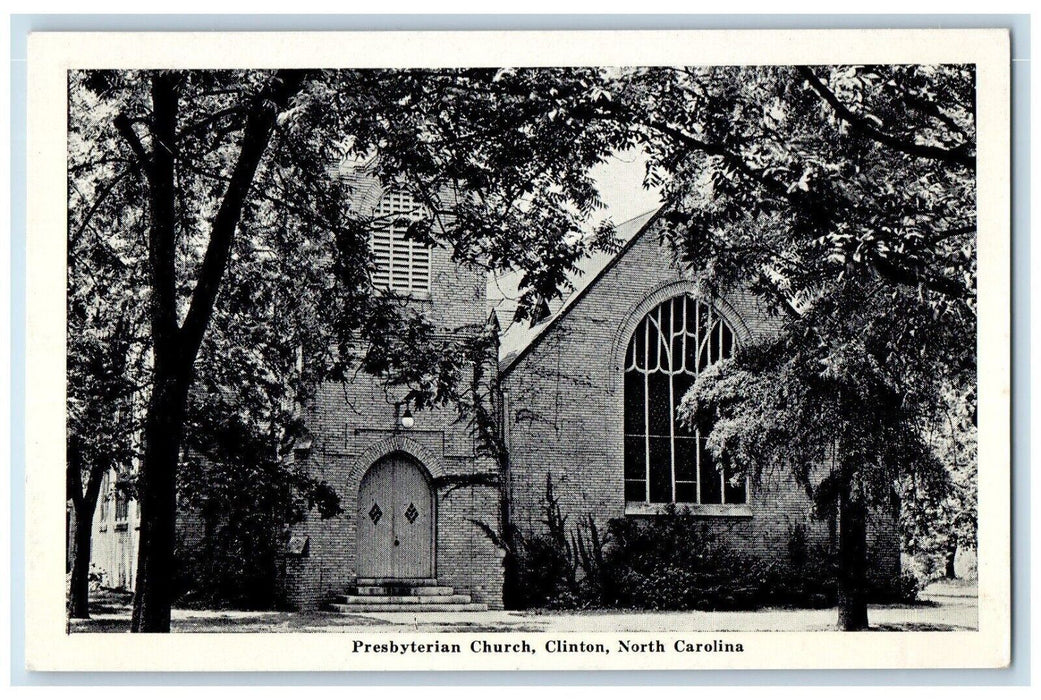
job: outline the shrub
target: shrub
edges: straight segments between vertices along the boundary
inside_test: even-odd
[[[903,572],[896,579],[881,581],[869,581],[868,598],[873,603],[894,604],[910,604],[918,602],[918,594],[921,589],[921,583],[912,573]]]
[[[548,475],[544,508],[546,529],[541,533],[518,538],[520,607],[653,609],[658,610],[748,610],[767,606],[813,608],[835,607],[837,600],[837,561],[829,547],[811,542],[806,526],[799,523],[789,529],[785,558],[768,562],[749,557],[720,541],[705,522],[684,509],[667,504],[662,515],[646,520],[621,518],[609,521],[606,534],[602,534],[590,516],[570,528],[553,491],[553,481]],[[878,603],[909,603],[916,600],[918,585],[913,576],[902,576],[897,580],[872,583],[868,591],[869,600]]]
[[[179,493],[181,526],[175,550],[175,578],[172,584],[178,606],[253,610],[274,608],[280,604],[279,576],[290,527],[299,522],[309,510],[316,509],[321,518],[333,517],[341,512],[339,497],[326,482],[309,477],[301,464],[284,464],[260,456],[250,464],[232,461],[218,462],[190,455],[178,475],[181,480]]]
[[[732,610],[755,606],[755,584],[747,574],[753,570],[753,562],[720,544],[704,523],[698,521],[688,510],[668,506],[664,515],[645,522],[623,519],[611,520],[608,529],[610,542],[599,577],[603,582],[601,604],[613,607],[671,610],[679,609]]]
[[[812,556],[800,564],[788,560],[758,564],[760,585],[758,599],[761,605],[768,606],[811,608],[823,608],[835,606],[837,602],[837,567],[831,554],[823,551],[817,556]]]
[[[572,544],[566,518],[561,511],[558,498],[554,494],[551,474],[547,474],[546,488],[543,508],[545,530],[529,536],[517,535],[514,545],[517,550],[517,574],[520,584],[516,587],[518,608],[553,607],[573,608],[582,606],[577,575],[578,565],[576,549]]]

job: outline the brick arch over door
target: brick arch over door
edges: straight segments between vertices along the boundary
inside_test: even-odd
[[[622,371],[625,353],[633,333],[646,315],[667,299],[686,294],[710,306],[727,322],[734,332],[739,345],[750,341],[753,335],[744,320],[734,309],[726,299],[722,297],[706,300],[698,296],[695,291],[695,284],[687,280],[679,280],[662,285],[632,307],[616,328],[611,350],[608,356],[611,372],[616,375]]]
[[[377,461],[392,454],[403,454],[417,461],[429,474],[433,480],[441,479],[447,474],[440,457],[415,440],[405,435],[396,435],[370,445],[355,459],[348,474],[346,486],[347,494],[353,503],[357,498],[362,478]]]

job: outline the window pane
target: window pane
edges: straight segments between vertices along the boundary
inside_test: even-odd
[[[674,404],[677,411],[684,396],[689,390],[694,382],[695,376],[681,374],[673,376],[673,382]],[[682,423],[677,417],[675,428],[676,435],[693,435],[694,431],[690,429],[684,428]]]
[[[703,438],[698,440],[700,451],[700,468],[701,504],[718,504],[722,502],[722,488],[720,474],[713,463],[711,455],[705,446],[706,442]]]
[[[649,433],[653,435],[664,436],[670,435],[671,421],[670,401],[669,392],[670,379],[668,375],[660,373],[647,375],[648,386]]]
[[[696,334],[688,333],[686,337],[684,364],[685,371],[697,373],[698,369],[698,339]]]
[[[624,431],[625,435],[640,434],[645,433],[644,398],[644,375],[638,371],[625,372],[624,395]]]
[[[722,331],[722,358],[728,358],[732,356],[733,352],[734,337],[732,331],[724,324],[721,325]]]
[[[647,370],[647,363],[646,340],[645,335],[647,328],[647,320],[645,319],[638,325],[633,337],[632,342],[634,347],[636,368],[642,370]]]
[[[661,326],[651,326],[651,343],[658,349],[658,369],[665,372],[671,371],[672,364],[670,356],[670,345],[671,337],[669,333],[669,328],[670,324],[667,309],[662,311]]]
[[[646,444],[644,436],[626,436],[624,443],[624,478],[627,480],[633,479],[642,481],[646,479],[646,468],[645,464],[646,456]]]
[[[625,502],[647,502],[646,491],[646,482],[643,480],[625,480]]]
[[[683,349],[683,334],[671,336],[671,364],[670,369],[674,372],[678,372],[682,371],[684,366]]]
[[[693,482],[697,480],[697,458],[698,440],[694,437],[683,437],[677,436],[675,439],[675,448],[676,452],[675,461],[675,468],[677,481],[683,480]]]
[[[727,474],[727,479],[725,483],[725,487],[726,503],[741,504],[747,503],[746,481],[744,477],[732,474]]]
[[[670,438],[650,438],[650,502],[661,503],[671,502],[673,498],[671,478],[671,461]]]
[[[698,372],[702,372],[714,362],[714,356],[712,353],[712,346],[711,339],[704,336],[699,339],[701,349],[699,354],[698,367]]]
[[[689,503],[693,504],[697,502],[696,484],[692,482],[683,482],[677,481],[676,486],[676,503]]]
[[[666,302],[670,308],[672,321],[670,331],[671,334],[675,334],[683,329],[683,310],[685,297],[677,297]]]

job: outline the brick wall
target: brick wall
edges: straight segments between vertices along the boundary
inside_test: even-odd
[[[375,378],[359,373],[349,385],[329,384],[320,387],[307,413],[309,429],[315,438],[308,461],[312,474],[329,482],[341,496],[344,514],[324,521],[311,512],[306,520],[293,528],[291,534],[308,537],[308,548],[303,554],[286,554],[281,585],[286,603],[296,609],[314,609],[355,582],[355,533],[358,492],[362,477],[380,458],[397,453],[408,455],[424,467],[436,490],[436,575],[440,584],[452,586],[493,608],[502,608],[502,554],[472,521],[477,520],[494,526],[498,519],[498,489],[494,486],[453,487],[452,478],[496,470],[493,463],[477,455],[468,419],[461,420],[453,408],[414,411],[415,425],[407,430],[396,425],[394,403],[402,398],[401,392],[387,391]],[[410,303],[443,330],[471,328],[476,332],[486,323],[486,277],[483,270],[454,263],[448,250],[436,247],[431,254],[431,286],[429,296],[414,298]],[[381,191],[369,180],[355,178],[358,208],[374,207]]]
[[[695,293],[694,285],[652,231],[641,235],[565,313],[547,327],[544,336],[503,371],[505,428],[510,453],[512,518],[523,531],[541,530],[546,476],[551,473],[562,511],[573,522],[590,514],[601,521],[626,515],[623,488],[623,355],[634,328],[644,315],[667,298],[686,292]],[[805,492],[784,475],[765,475],[760,489],[750,492],[748,508],[740,515],[705,517],[714,531],[750,554],[769,558],[785,551],[790,531],[801,522],[817,540],[829,537],[827,525],[811,518],[811,504]],[[720,299],[707,300],[733,327],[739,343],[778,332],[781,320],[768,314],[757,298],[746,289],[735,289]],[[899,570],[893,519],[880,514],[873,519],[869,537],[879,565],[891,576]]]
[[[460,421],[452,409],[416,411],[413,429],[395,428],[393,403],[374,379],[360,375],[350,386],[327,384],[320,389],[311,412],[311,432],[316,436],[308,467],[316,477],[327,480],[340,495],[344,514],[324,521],[314,512],[292,529],[292,534],[309,537],[308,550],[302,555],[286,555],[284,588],[287,604],[296,609],[315,609],[336,593],[342,592],[355,581],[355,536],[357,500],[362,477],[379,459],[392,454],[408,454],[424,467],[436,490],[436,576],[440,583],[473,595],[475,601],[502,608],[501,553],[471,520],[496,524],[498,489],[493,486],[453,487],[452,478],[495,471],[492,462],[475,454],[475,445],[466,420]]]

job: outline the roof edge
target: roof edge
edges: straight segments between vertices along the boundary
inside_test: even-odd
[[[536,347],[540,344],[546,333],[571,311],[599,281],[607,272],[611,270],[631,247],[646,233],[648,229],[658,221],[665,209],[664,205],[659,207],[637,232],[621,247],[607,264],[576,294],[570,298],[568,303],[538,331],[531,341],[512,357],[506,361],[504,365],[500,364],[499,373],[501,379],[506,379],[514,367]]]

